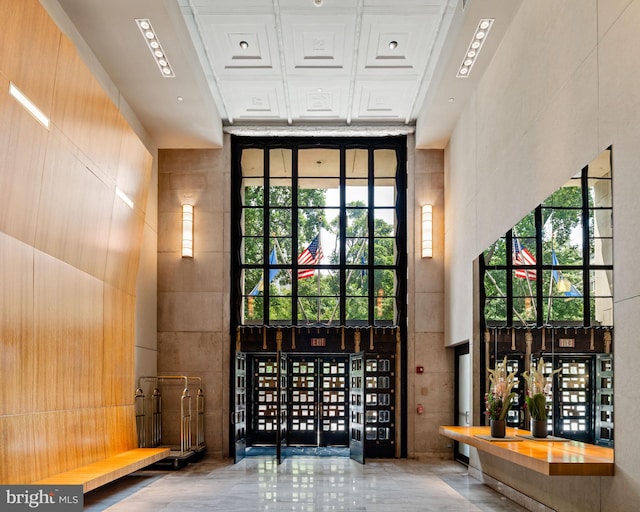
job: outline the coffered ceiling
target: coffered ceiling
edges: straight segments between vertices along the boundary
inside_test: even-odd
[[[416,120],[431,75],[455,10],[455,2],[448,0],[404,1],[390,0],[324,0],[319,7],[311,0],[254,0],[250,2],[230,2],[226,0],[180,0],[181,8],[222,117],[227,123],[261,121],[294,123],[342,121],[346,124],[373,121],[408,123]]]
[[[416,128],[417,144],[423,147],[443,147],[459,113],[489,61],[520,1],[490,0],[228,0],[40,0],[59,19],[67,19],[66,32],[85,41],[88,52],[94,55],[125,101],[160,147],[191,147],[214,146],[222,144],[222,127],[262,127],[309,133],[320,130],[348,131],[395,127]],[[469,78],[456,78],[456,73],[481,18],[497,19]],[[175,76],[165,77],[149,50],[135,20],[148,19]]]

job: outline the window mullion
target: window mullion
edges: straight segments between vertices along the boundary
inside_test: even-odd
[[[262,267],[263,291],[263,317],[265,325],[270,325],[270,319],[269,315],[270,307],[270,288],[268,284],[269,268],[269,256],[270,234],[268,227],[270,223],[270,152],[269,148],[265,146],[263,150],[263,168],[264,170],[263,205],[264,210],[263,214],[264,222],[263,245],[263,263]]]
[[[339,211],[339,228],[340,252],[339,256],[340,268],[342,275],[340,282],[339,313],[340,317],[339,321],[341,325],[346,325],[346,233],[346,224],[347,220],[346,209],[346,149],[344,145],[340,145],[340,164],[339,191],[340,197],[339,202],[340,206]]]
[[[583,325],[588,327],[591,323],[591,301],[589,300],[591,296],[590,283],[590,248],[589,244],[590,240],[589,235],[589,188],[588,175],[589,167],[587,166],[582,169],[581,181],[582,189],[582,263],[583,289]]]
[[[299,173],[298,164],[298,145],[292,147],[292,201],[292,223],[291,258],[292,272],[291,276],[292,296],[292,325],[298,325],[298,307],[299,303],[298,294],[298,253],[298,236],[299,232],[298,221],[299,217],[298,213],[298,177]]]
[[[374,325],[375,312],[374,311],[375,305],[374,303],[376,295],[375,288],[375,275],[373,271],[374,238],[375,234],[375,217],[374,200],[375,196],[374,181],[374,148],[369,147],[368,152],[368,206],[367,210],[368,214],[368,251],[367,266],[369,278],[368,283],[368,322],[370,326]]]

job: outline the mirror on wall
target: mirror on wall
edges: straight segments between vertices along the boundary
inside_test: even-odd
[[[608,148],[553,193],[484,251],[480,258],[481,321],[485,344],[483,358],[485,371],[507,356],[509,370],[521,375],[542,359],[551,384],[547,388],[548,434],[587,442],[613,446],[613,258],[612,183],[611,148]],[[525,381],[521,378],[508,418],[508,425],[528,429],[529,414],[525,406]]]

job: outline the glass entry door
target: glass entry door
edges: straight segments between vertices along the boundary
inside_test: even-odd
[[[288,363],[290,369],[289,386],[289,399],[288,444],[295,446],[347,446],[347,387],[348,359],[343,356],[290,356]]]
[[[278,460],[283,458],[282,446],[348,446],[348,356],[326,355],[293,356],[282,353],[278,355],[256,355],[252,357],[253,376],[251,405],[252,415],[250,439],[252,445],[276,445]]]
[[[290,412],[289,419],[289,444],[296,446],[315,446],[319,445],[318,434],[318,363],[315,357],[298,357],[289,361],[290,368],[289,407]]]

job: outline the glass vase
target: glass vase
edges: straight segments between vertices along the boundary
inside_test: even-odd
[[[506,420],[496,420],[492,419],[490,422],[490,431],[491,437],[498,438],[504,438],[506,429]]]
[[[531,431],[531,435],[535,438],[546,438],[548,434],[548,430],[547,423],[546,419],[543,420],[531,419],[530,429]]]

